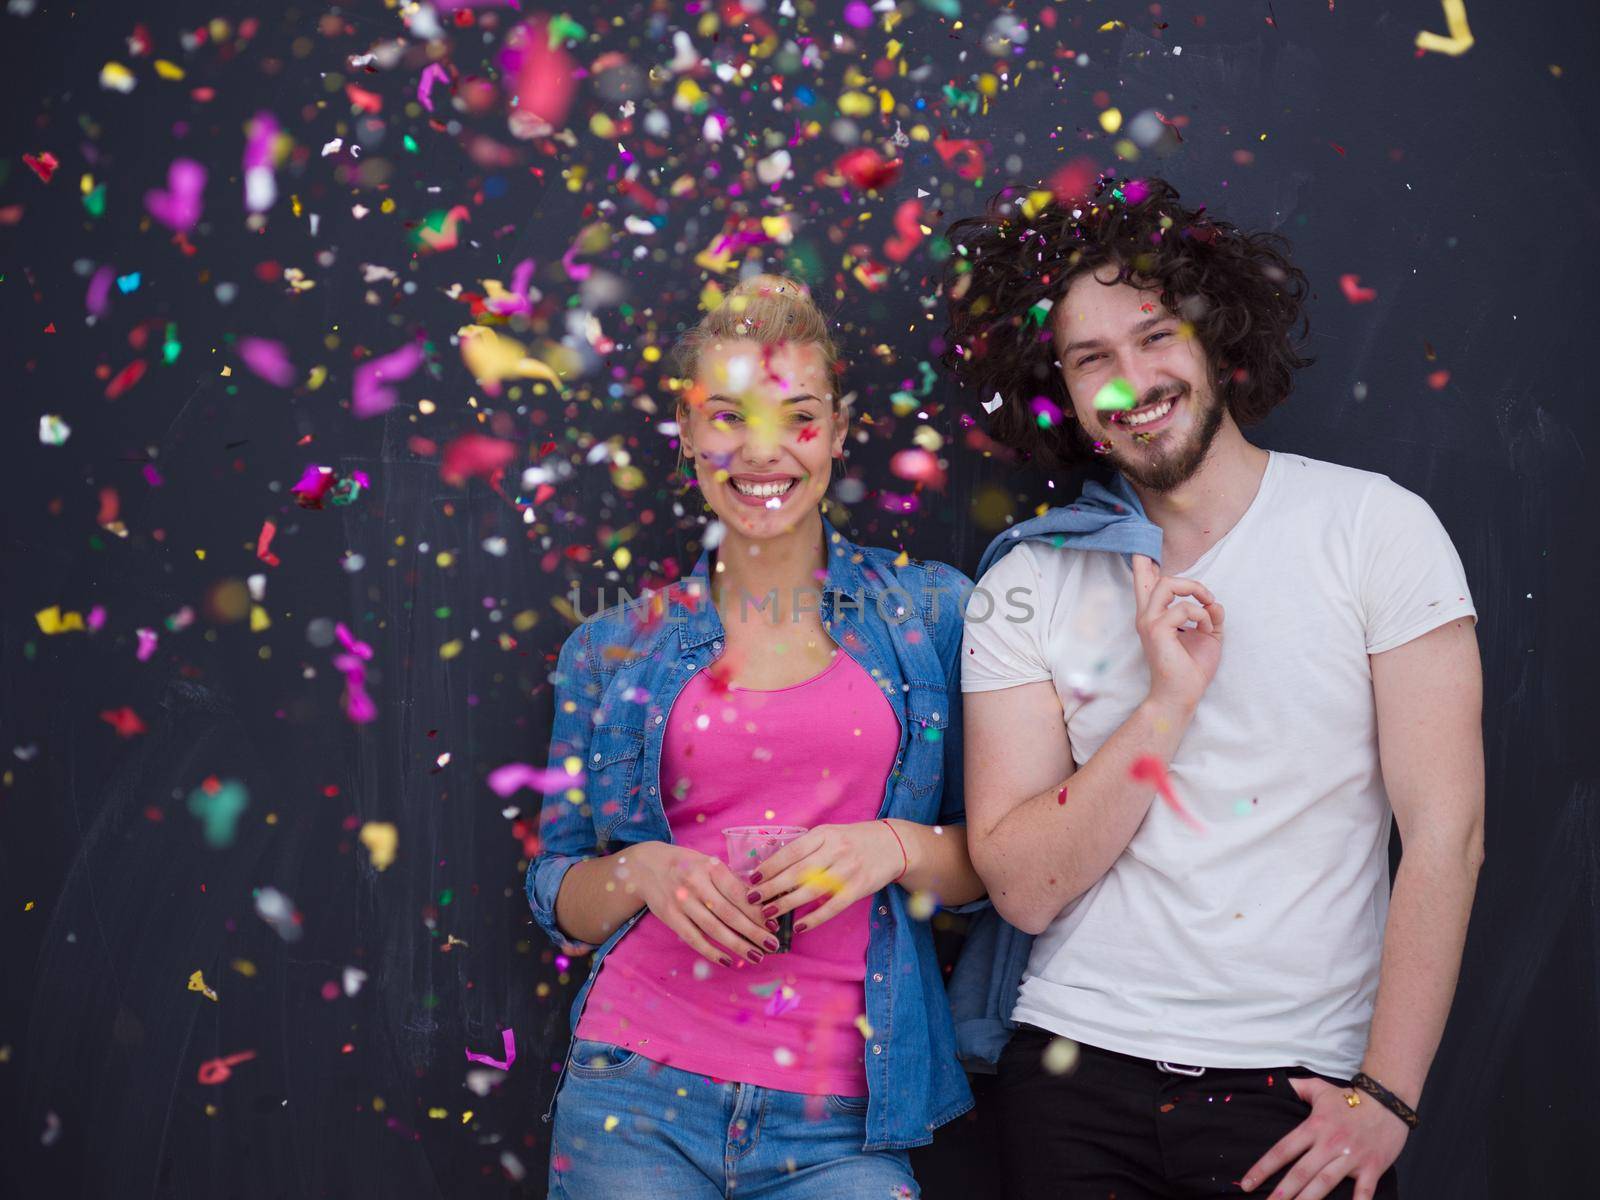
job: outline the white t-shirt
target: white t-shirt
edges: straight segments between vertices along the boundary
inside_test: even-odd
[[[1182,575],[1203,582],[1227,611],[1219,668],[1168,768],[1174,791],[1207,828],[1199,834],[1158,798],[1106,876],[1064,909],[1035,941],[1013,1018],[1101,1048],[1157,1060],[1220,1067],[1302,1066],[1344,1078],[1358,1071],[1368,1036],[1388,904],[1387,856],[1391,811],[1381,775],[1369,656],[1397,647],[1451,620],[1475,614],[1458,555],[1429,505],[1385,476],[1272,452],[1256,497],[1238,523]],[[1061,699],[1073,761],[1084,765],[1147,695],[1149,675],[1135,627],[1133,573],[1122,555],[1023,542],[985,574],[968,604],[963,657],[963,692],[987,691],[1050,680]]]

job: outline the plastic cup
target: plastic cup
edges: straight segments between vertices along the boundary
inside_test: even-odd
[[[732,872],[746,883],[761,864],[783,847],[808,832],[806,827],[782,825],[750,825],[725,828],[721,831],[726,840],[727,864]],[[793,934],[793,911],[779,915],[777,937],[780,953],[790,951]]]

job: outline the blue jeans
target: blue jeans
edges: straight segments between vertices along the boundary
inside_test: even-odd
[[[864,1152],[866,1097],[814,1096],[719,1080],[660,1064],[606,1042],[574,1040],[555,1105],[549,1184],[551,1200],[604,1200],[611,1197],[648,1196],[655,1200],[707,1200],[730,1197],[771,1200],[913,1200],[920,1194],[905,1151]]]

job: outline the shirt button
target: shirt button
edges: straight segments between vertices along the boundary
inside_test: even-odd
[[[940,719],[940,714],[936,711],[931,714],[931,720],[936,720]]]
[[[878,909],[879,915],[887,915],[888,911],[887,906],[880,905]]]
[[[882,1048],[881,1044],[873,1044],[872,1050],[875,1055],[880,1055],[882,1052]]]
[[[652,785],[648,790],[648,794],[654,796],[657,789]]]
[[[657,715],[654,719],[654,723],[658,725],[662,723],[663,719],[662,715]]]
[[[593,756],[592,762],[596,763],[600,763],[602,755],[597,751]]]
[[[882,973],[877,973],[875,972],[873,976],[874,982],[882,982],[883,978]]]

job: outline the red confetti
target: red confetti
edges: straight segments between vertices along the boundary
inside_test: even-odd
[[[1196,832],[1205,832],[1205,826],[1182,804],[1172,787],[1165,765],[1156,756],[1146,755],[1138,759],[1130,768],[1130,777],[1137,781],[1147,783],[1155,787],[1162,799],[1175,814]]]
[[[37,156],[25,153],[22,158],[24,162],[44,183],[49,183],[60,164],[53,154],[47,151]]]
[[[1376,291],[1362,286],[1359,281],[1359,276],[1352,274],[1344,274],[1339,277],[1340,286],[1346,299],[1352,304],[1369,302],[1376,299],[1377,295]]]
[[[1451,377],[1449,369],[1440,369],[1429,374],[1427,380],[1429,387],[1435,390],[1442,390],[1448,383]]]
[[[269,550],[277,529],[275,523],[267,518],[263,523],[257,542],[257,556],[259,560],[275,567],[280,565],[280,559]]]
[[[119,709],[102,711],[99,715],[101,719],[112,725],[119,737],[128,738],[147,732],[147,727],[131,707],[125,706]]]

